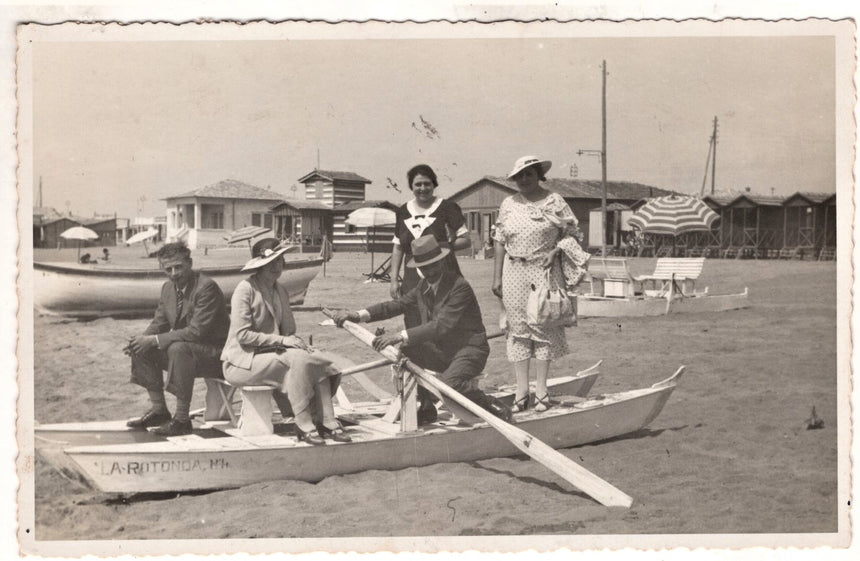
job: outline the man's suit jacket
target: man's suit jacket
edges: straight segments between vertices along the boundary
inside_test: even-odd
[[[418,310],[421,318],[421,325],[406,330],[409,346],[430,342],[434,343],[446,354],[451,357],[467,345],[489,350],[486,333],[477,299],[470,285],[462,276],[446,271],[440,280],[436,295],[433,295],[432,289],[426,279],[421,279],[418,284],[399,299],[374,305],[366,309],[370,315],[370,321],[386,319],[402,314],[408,309]]]
[[[225,342],[229,324],[229,319],[223,294],[219,286],[211,279],[194,271],[192,278],[185,289],[184,303],[181,313],[177,318],[177,286],[170,280],[164,283],[155,316],[144,333],[148,335],[158,334],[160,349],[166,349],[174,342],[180,341],[207,344],[220,348]]]
[[[276,284],[281,303],[280,317],[275,318],[275,311],[263,298],[255,277],[251,276],[238,284],[231,299],[230,330],[221,356],[221,360],[242,368],[250,369],[255,349],[262,346],[282,344],[284,336],[296,334],[296,326],[289,302],[289,295],[286,287],[280,283]],[[274,326],[277,319],[279,334],[275,334]]]

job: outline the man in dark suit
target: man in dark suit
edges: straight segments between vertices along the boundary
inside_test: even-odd
[[[477,379],[485,366],[489,353],[489,347],[477,299],[469,283],[460,275],[448,270],[443,260],[451,250],[440,247],[434,236],[424,236],[412,241],[413,258],[407,263],[407,267],[417,267],[422,277],[417,286],[396,300],[380,303],[356,312],[338,312],[334,318],[336,324],[343,325],[344,321],[378,321],[401,315],[408,311],[416,311],[421,319],[420,325],[395,333],[379,335],[373,342],[374,348],[378,350],[390,345],[402,344],[403,353],[419,366],[439,373],[441,380],[477,404],[504,420],[511,420],[511,411],[500,402],[478,389]],[[430,393],[421,388],[418,395],[419,400],[418,419],[420,425],[435,421],[437,412]]]
[[[212,279],[193,271],[189,248],[180,242],[163,245],[157,255],[161,267],[169,278],[162,288],[159,304],[152,321],[143,333],[132,338],[127,348],[132,360],[131,382],[144,387],[149,393],[151,408],[144,415],[128,422],[128,426],[135,428],[157,427],[153,432],[163,436],[175,436],[192,433],[189,411],[195,377],[223,377],[220,356],[228,332],[229,320],[222,291]],[[165,389],[176,396],[176,411],[172,417],[166,405],[164,393]],[[166,383],[161,373],[167,370]]]

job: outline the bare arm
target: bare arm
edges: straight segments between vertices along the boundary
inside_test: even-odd
[[[453,251],[457,251],[470,248],[471,246],[471,239],[468,233],[467,233],[457,237],[452,241],[451,247]]]
[[[497,297],[502,298],[502,279],[504,264],[506,253],[504,245],[498,242],[495,244],[494,269],[492,291]]]
[[[391,271],[390,275],[391,279],[390,284],[390,297],[393,299],[397,299],[400,295],[400,287],[399,274],[403,259],[403,251],[399,244],[394,244],[391,257]]]

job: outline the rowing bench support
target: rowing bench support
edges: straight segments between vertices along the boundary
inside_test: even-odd
[[[223,379],[215,378],[204,378],[207,388],[205,400],[204,422],[216,421],[229,419],[235,427],[237,424],[238,420],[233,410],[232,402],[237,388],[232,386]]]
[[[243,436],[257,436],[273,434],[272,416],[273,412],[272,401],[272,392],[275,388],[268,386],[249,386],[239,387],[233,386],[223,379],[205,378],[207,386],[205,421],[226,420],[228,417],[233,425],[239,428],[239,433]],[[242,406],[241,415],[237,416],[233,410],[232,401],[237,390],[242,398]]]
[[[272,416],[273,412],[272,401],[272,392],[274,388],[270,386],[244,386],[239,389],[243,399],[241,417],[239,424],[240,434],[244,436],[256,436],[273,434]]]
[[[400,434],[406,434],[413,433],[418,430],[417,415],[417,378],[410,372],[392,364],[391,369],[393,378],[401,390],[391,403],[388,410],[382,419],[392,424],[399,416],[400,422]]]

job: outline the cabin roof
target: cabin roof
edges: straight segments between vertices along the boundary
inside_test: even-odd
[[[385,208],[392,210],[396,210],[399,206],[387,200],[366,200],[364,201],[351,201],[335,206],[333,210],[336,212],[350,212],[362,208],[374,207]]]
[[[602,182],[598,180],[587,180],[560,178],[547,178],[543,185],[551,191],[556,192],[566,198],[575,198],[598,199],[602,198]],[[613,181],[607,181],[607,197],[615,199],[636,199],[668,195],[672,194],[672,191],[633,182]],[[484,176],[488,179],[512,191],[516,191],[516,183],[512,180],[497,176]]]
[[[355,173],[343,171],[319,170],[315,170],[298,179],[298,181],[303,183],[316,176],[333,181],[337,180],[348,181],[355,181],[369,184],[373,182]]]
[[[249,199],[262,200],[273,200],[280,201],[284,199],[284,196],[276,192],[258,187],[233,179],[227,179],[198,189],[167,197],[161,200],[168,200],[180,198],[189,198],[193,197],[202,198]]]
[[[332,210],[329,206],[317,201],[290,199],[281,201],[270,208],[271,211],[281,206],[290,206],[295,209],[300,210],[307,210],[307,209],[331,211]]]

